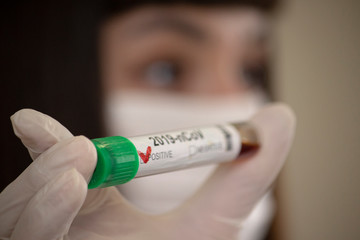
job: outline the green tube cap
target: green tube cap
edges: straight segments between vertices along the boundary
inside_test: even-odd
[[[137,151],[134,145],[131,141],[126,138],[119,136],[112,136],[114,137],[99,138],[91,140],[95,146],[97,150],[98,158],[96,167],[92,177],[87,188],[91,189],[99,187],[107,187],[122,184],[127,182],[134,178],[138,170],[139,166],[139,159]]]

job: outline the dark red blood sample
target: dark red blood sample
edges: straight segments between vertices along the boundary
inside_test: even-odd
[[[242,143],[241,152],[240,150],[239,156],[248,153],[254,152],[259,148],[259,144],[253,143]]]

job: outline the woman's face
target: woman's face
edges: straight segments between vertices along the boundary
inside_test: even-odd
[[[217,96],[250,93],[258,94],[257,87],[256,71],[261,68],[264,63],[266,53],[264,40],[265,36],[265,19],[261,13],[253,9],[241,7],[200,7],[180,6],[168,7],[150,6],[137,9],[122,15],[113,17],[106,22],[102,29],[100,43],[101,66],[105,95],[114,93],[119,90],[154,90],[200,96]]]
[[[201,8],[185,6],[176,7],[144,7],[110,19],[104,24],[101,39],[101,59],[105,98],[105,107],[104,118],[108,135],[121,135],[126,137],[167,131],[194,126],[216,124],[226,122],[247,120],[262,104],[262,92],[257,89],[256,70],[262,67],[265,58],[264,33],[264,19],[258,11],[242,8]],[[200,168],[136,180],[121,186],[122,193],[134,204],[144,210],[154,213],[160,213],[173,209],[194,193],[209,175],[215,166]]]

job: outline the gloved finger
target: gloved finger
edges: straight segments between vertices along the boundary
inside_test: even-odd
[[[11,120],[15,135],[20,138],[22,142],[29,151],[30,155],[34,161],[40,154],[59,141],[67,139],[73,136],[68,129],[67,129],[56,120],[47,115],[37,111],[30,109],[22,109],[17,112],[11,116]]]
[[[97,155],[95,147],[90,140],[82,136],[79,136],[59,142],[38,157],[37,161],[35,161],[14,181],[9,185],[4,190],[0,195],[0,236],[6,235],[12,230],[11,227],[14,226],[20,214],[23,210],[28,202],[35,194],[40,189],[53,178],[59,174],[73,168],[77,169],[83,176],[86,180],[90,178],[95,168]]]
[[[201,223],[212,229],[216,229],[219,221],[226,222],[238,222],[246,218],[255,205],[268,189],[278,174],[285,160],[292,142],[295,126],[295,118],[293,112],[286,106],[281,104],[277,104],[265,108],[258,113],[251,121],[257,130],[261,143],[261,147],[257,153],[244,159],[227,163],[220,165],[214,173],[196,195],[185,204],[179,211],[188,214],[196,216],[201,216],[201,222],[197,217],[197,223]]]
[[[78,173],[75,169],[71,169],[53,179],[39,190],[33,198],[31,199],[22,213],[17,223],[11,238],[13,240],[20,240],[24,239],[31,240],[44,240],[61,239],[68,231],[73,221],[85,199],[87,190],[87,183],[80,173]]]

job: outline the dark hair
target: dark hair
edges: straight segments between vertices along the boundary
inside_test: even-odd
[[[50,115],[61,122],[75,135],[82,134],[92,138],[102,136],[101,107],[101,96],[97,57],[97,51],[98,27],[103,19],[115,13],[123,12],[147,3],[167,4],[188,3],[201,5],[208,4],[244,4],[256,7],[265,11],[271,10],[275,5],[276,0],[208,1],[114,1],[46,1],[40,4],[34,1],[12,2],[2,6],[0,15],[1,33],[0,43],[1,55],[1,112],[0,125],[2,151],[0,173],[0,191],[5,187],[29,165],[31,161],[26,150],[13,133],[9,117],[18,110],[24,108],[33,108]]]
[[[264,12],[271,12],[275,9],[278,4],[279,0],[147,0],[149,1],[141,0],[107,0],[105,7],[106,15],[108,16],[114,14],[118,14],[122,12],[126,12],[131,10],[140,6],[149,5],[153,5],[155,4],[165,6],[163,5],[169,6],[173,5],[186,4],[204,7],[217,7],[233,5],[236,6],[244,6],[253,7],[260,10]]]
[[[24,108],[32,108],[50,115],[61,122],[75,135],[81,134],[91,137],[101,137],[101,125],[100,114],[101,100],[97,66],[97,32],[96,27],[101,17],[95,1],[90,1],[85,4],[81,4],[77,1],[59,1],[55,3],[51,1],[38,4],[28,1],[16,4],[9,4],[1,10],[1,72],[1,117],[0,121],[2,154],[1,159],[0,176],[1,190],[7,185],[27,167],[32,162],[26,150],[13,133],[9,117],[18,110]]]

